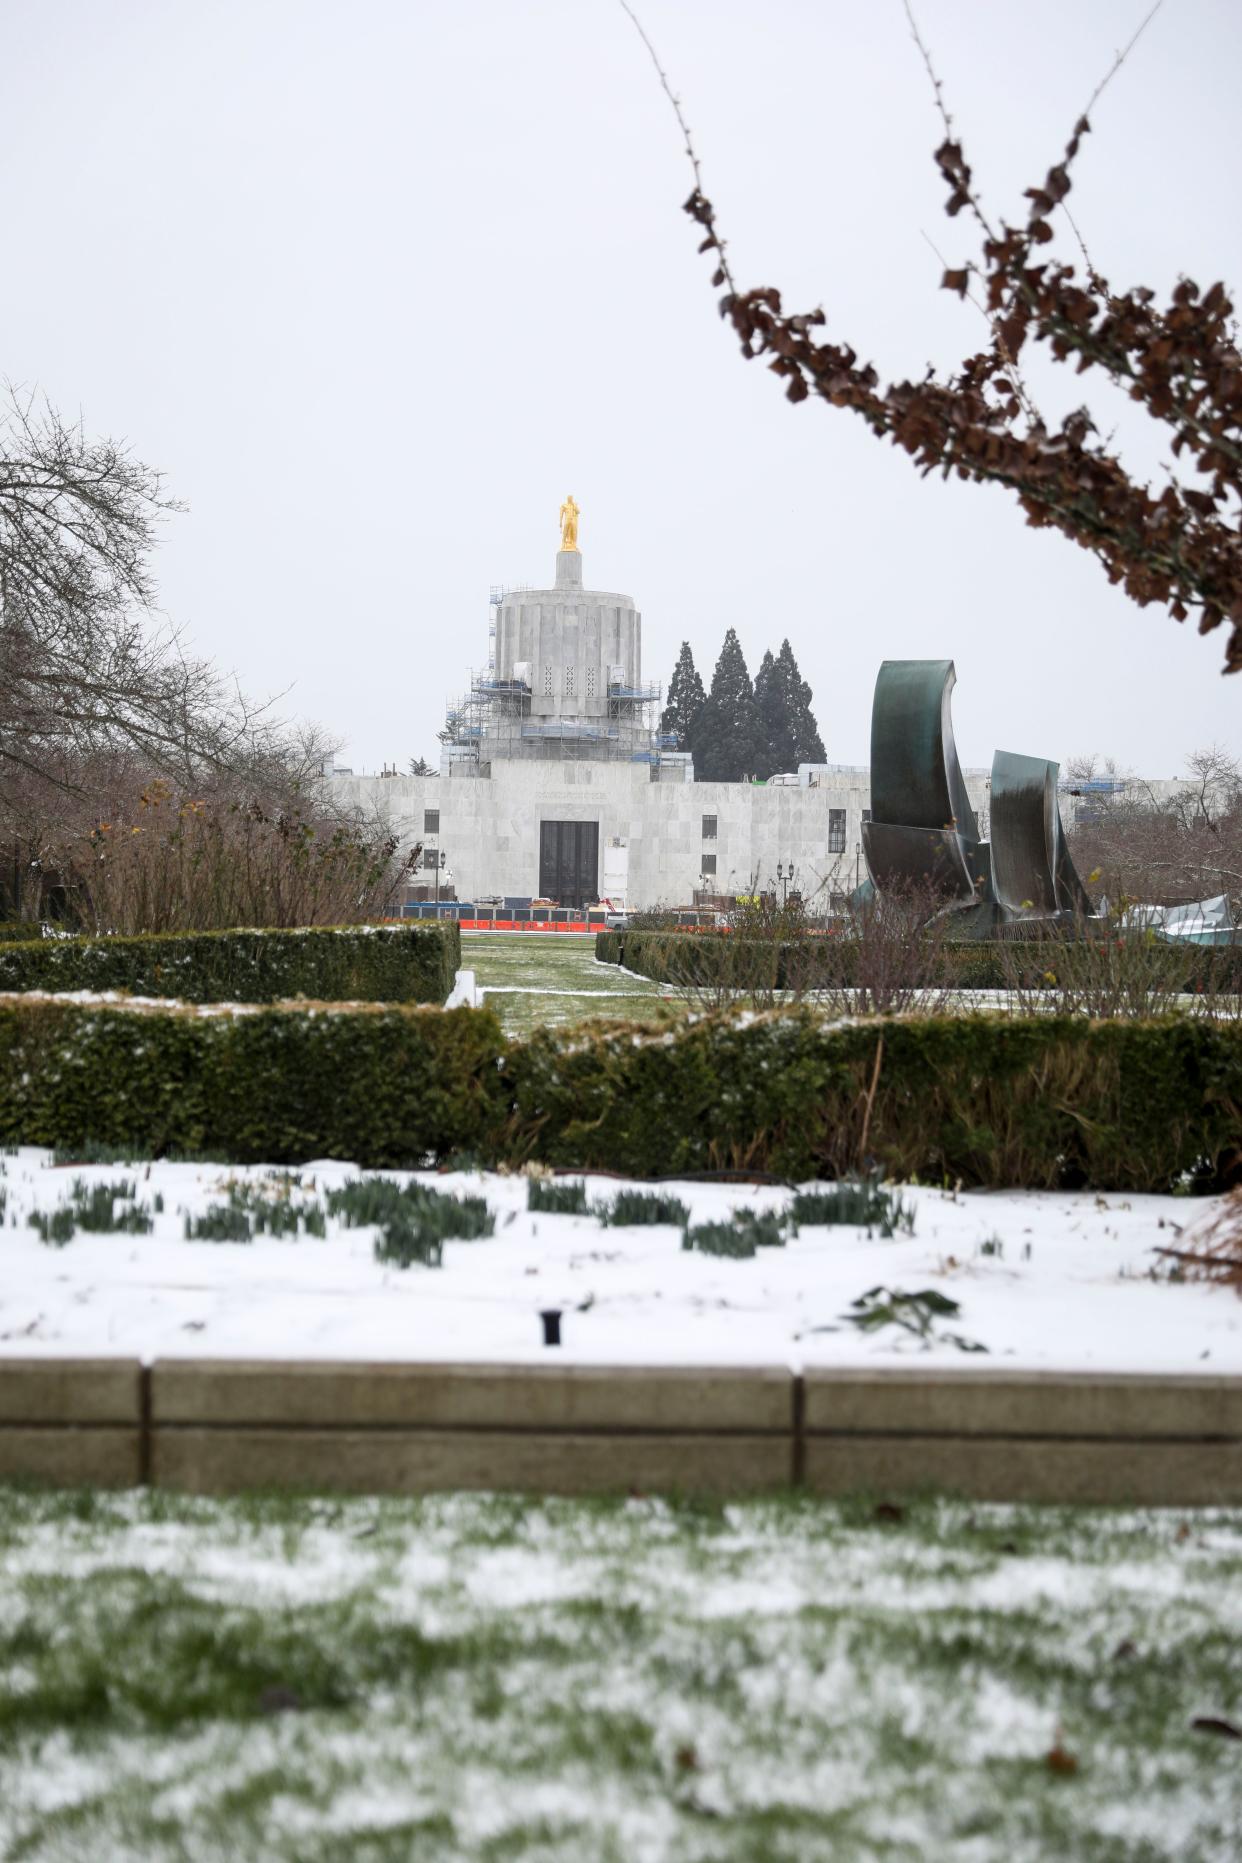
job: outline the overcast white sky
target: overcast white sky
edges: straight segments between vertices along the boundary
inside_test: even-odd
[[[784,402],[776,379],[739,358],[680,207],[690,181],[674,123],[640,42],[614,0],[0,0],[6,266],[0,368],[163,468],[190,511],[169,521],[159,567],[165,609],[253,694],[293,687],[282,708],[332,727],[356,768],[435,754],[444,701],[485,656],[488,585],[551,580],[561,498],[577,495],[587,584],[632,593],[644,613],[644,672],[666,682],[683,636],[708,678],[726,626],[736,625],[751,667],[787,633],[811,684],[830,759],[865,762],[874,671],[884,656],[954,656],[962,759],[983,765],[996,745],[1053,758],[1095,747],[1152,776],[1174,775],[1186,750],[1213,739],[1242,751],[1242,677],[1221,680],[1222,634],[1203,638],[1111,590],[1093,560],[1053,534],[1029,532],[1005,492],[928,482],[845,413]],[[741,284],[779,283],[788,305],[826,304],[830,333],[870,356],[886,379],[954,361],[980,344],[979,313],[936,290],[941,267],[924,234],[954,263],[973,249],[967,218],[947,222],[931,153],[941,133],[898,0],[641,0],[640,11],[682,95]],[[1169,0],[1097,108],[1070,202],[1097,264],[1116,282],[1168,289],[1181,272],[1242,287],[1240,0]],[[1148,0],[917,0],[917,11],[987,203],[1014,217]],[[1121,406],[1134,457],[1156,464],[1155,429]],[[1048,398],[1059,411],[1082,393],[1056,371]]]

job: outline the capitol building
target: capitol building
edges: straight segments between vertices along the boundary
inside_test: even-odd
[[[486,662],[446,717],[439,776],[331,776],[336,801],[383,818],[402,846],[420,845],[427,883],[474,903],[548,901],[579,909],[602,900],[628,910],[692,904],[697,895],[732,895],[794,887],[809,902],[839,901],[865,876],[861,830],[870,803],[867,769],[811,764],[762,782],[696,783],[691,755],[658,730],[661,687],[643,679],[641,616],[630,595],[586,588],[573,498],[561,508],[561,543],[551,587],[494,590]],[[966,772],[968,792],[986,834],[987,772]]]

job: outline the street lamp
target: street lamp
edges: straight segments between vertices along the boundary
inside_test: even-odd
[[[782,889],[782,907],[785,906],[788,887],[793,884],[795,873],[795,865],[791,860],[786,868],[778,859],[776,870],[776,875]]]

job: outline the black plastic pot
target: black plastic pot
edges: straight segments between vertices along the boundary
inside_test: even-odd
[[[543,1342],[545,1346],[558,1346],[562,1343],[561,1336],[561,1327],[562,1309],[557,1309],[541,1310],[540,1317],[543,1324],[544,1334]]]

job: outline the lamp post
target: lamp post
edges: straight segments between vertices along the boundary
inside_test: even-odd
[[[795,864],[791,861],[786,868],[778,859],[776,874],[778,881],[781,885],[782,893],[781,902],[783,908],[786,902],[788,887],[793,883],[795,872]]]

